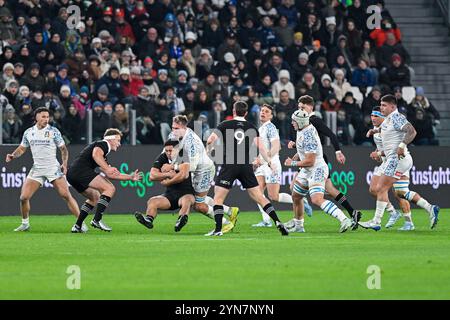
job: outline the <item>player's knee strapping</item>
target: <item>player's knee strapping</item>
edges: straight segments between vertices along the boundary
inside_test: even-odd
[[[308,190],[306,189],[304,189],[300,186],[296,184],[294,184],[294,192],[295,192],[299,194],[304,197],[308,194]]]
[[[102,218],[102,216],[109,204],[111,200],[111,198],[110,197],[105,195],[101,195],[99,200],[97,204],[96,212],[94,218],[95,221],[100,221]]]
[[[398,181],[393,184],[394,191],[399,195],[405,199],[409,201],[413,201],[412,200],[416,194],[414,191],[410,191],[409,188],[409,181]]]
[[[324,194],[325,192],[325,188],[320,186],[315,186],[309,189],[309,191],[310,196],[311,196],[317,193],[321,193]]]

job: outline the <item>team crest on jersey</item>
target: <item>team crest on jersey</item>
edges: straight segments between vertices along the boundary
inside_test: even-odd
[[[50,136],[50,132],[48,131],[46,131],[44,135],[44,137],[49,138]]]

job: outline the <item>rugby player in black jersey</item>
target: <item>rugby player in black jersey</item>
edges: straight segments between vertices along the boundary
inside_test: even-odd
[[[222,221],[223,213],[223,204],[236,179],[240,181],[243,187],[246,188],[251,198],[262,207],[265,212],[273,219],[282,235],[288,235],[288,231],[280,221],[271,203],[264,195],[259,187],[257,179],[255,175],[252,163],[258,154],[257,150],[259,150],[266,161],[270,164],[270,160],[264,148],[260,148],[261,144],[259,136],[258,129],[252,124],[245,120],[248,110],[248,105],[243,101],[238,101],[233,104],[233,115],[234,119],[222,122],[210,136],[207,142],[208,150],[212,150],[214,143],[220,141],[220,146],[215,148],[217,152],[223,153],[221,170],[215,180],[214,199],[214,215],[216,223],[216,228],[206,235],[211,236],[221,236]]]
[[[96,205],[95,215],[90,224],[95,228],[105,231],[111,231],[112,229],[102,221],[102,217],[116,191],[114,186],[109,179],[139,181],[142,179],[142,174],[136,170],[132,175],[121,174],[118,169],[110,165],[107,160],[107,156],[110,151],[117,151],[121,144],[122,133],[119,129],[110,128],[105,131],[103,140],[94,142],[85,147],[69,167],[67,174],[67,180],[75,190],[87,198],[81,208],[80,213],[75,225],[71,228],[73,233],[79,233],[83,232],[81,228],[83,222]],[[96,170],[100,168],[100,172]]]

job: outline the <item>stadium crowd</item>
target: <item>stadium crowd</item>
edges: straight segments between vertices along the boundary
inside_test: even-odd
[[[52,111],[51,123],[62,132],[67,143],[75,144],[86,143],[86,115],[88,110],[93,110],[93,138],[100,138],[108,127],[119,128],[124,134],[124,142],[129,142],[130,109],[136,110],[137,141],[143,144],[163,144],[170,132],[171,119],[174,115],[185,114],[192,120],[202,120],[204,133],[231,115],[231,104],[238,99],[246,100],[250,107],[249,120],[256,123],[260,104],[273,104],[276,114],[273,121],[279,130],[282,141],[292,140],[291,115],[296,109],[296,97],[307,94],[315,98],[317,113],[324,117],[326,111],[337,111],[337,135],[343,145],[372,145],[366,133],[371,127],[370,112],[384,94],[396,93],[400,112],[405,113],[418,132],[414,144],[437,144],[434,127],[439,123],[439,115],[421,87],[416,87],[416,96],[409,105],[402,97],[402,87],[410,86],[413,75],[409,54],[402,44],[401,33],[382,0],[264,0],[260,1],[238,0],[9,0],[0,0],[0,103],[3,107],[3,143],[19,143],[24,131],[33,124],[33,110],[44,105]],[[370,4],[381,7],[381,28],[368,30],[366,9]],[[80,8],[81,20],[77,21],[67,9],[72,4]],[[358,87],[364,98],[357,102],[351,88]]]

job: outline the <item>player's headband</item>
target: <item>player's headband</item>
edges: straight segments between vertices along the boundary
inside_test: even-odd
[[[116,139],[120,140],[121,139],[120,135],[114,134],[112,135],[108,135],[103,138],[105,140],[112,140]]]
[[[380,118],[385,118],[384,114],[383,116],[382,113],[379,111],[372,111],[371,115],[373,116],[382,117]]]

